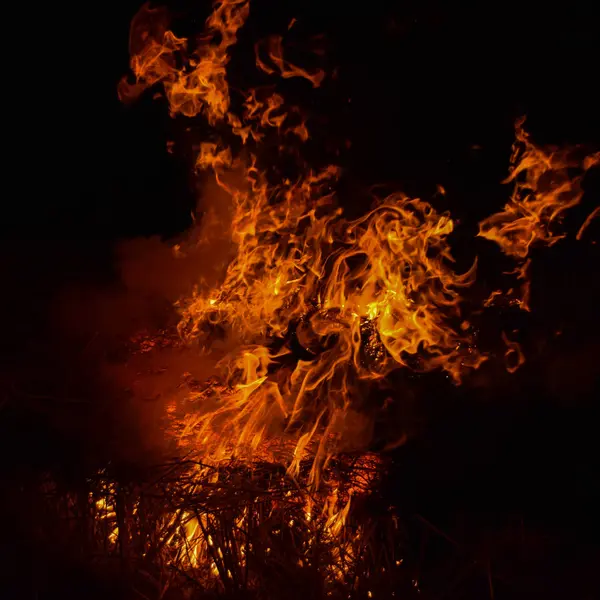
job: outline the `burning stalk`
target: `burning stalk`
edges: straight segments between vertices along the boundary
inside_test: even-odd
[[[267,464],[216,470],[196,462],[180,461],[160,467],[157,473],[148,473],[148,480],[119,492],[106,473],[97,481],[89,480],[90,508],[99,530],[95,536],[107,544],[106,551],[128,561],[136,560],[147,566],[165,564],[176,572],[187,572],[204,587],[211,587],[218,580],[225,590],[241,590],[260,585],[260,579],[269,575],[261,571],[276,565],[272,561],[286,561],[280,565],[285,568],[317,570],[329,584],[347,578],[364,542],[359,530],[344,532],[351,496],[366,493],[380,469],[376,459],[366,457],[353,461],[337,461],[333,469],[338,472],[338,485],[333,494],[313,493],[300,489],[274,466]],[[361,485],[352,475],[354,469],[368,475]],[[132,551],[128,556],[122,553],[124,535]],[[124,510],[125,504],[133,508],[130,512]],[[116,500],[122,492],[123,502]]]

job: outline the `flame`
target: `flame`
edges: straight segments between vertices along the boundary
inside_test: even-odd
[[[583,194],[580,184],[583,176],[571,177],[569,170],[576,169],[585,172],[600,162],[600,152],[580,160],[571,149],[542,148],[533,144],[523,126],[525,118],[518,119],[515,126],[516,136],[511,159],[511,171],[505,182],[513,184],[513,191],[509,201],[501,212],[492,215],[480,222],[479,235],[497,243],[505,254],[518,259],[524,259],[528,256],[531,246],[538,242],[552,245],[564,237],[564,234],[553,233],[552,228],[558,222],[565,211],[579,203]]]
[[[588,216],[578,231],[576,238],[578,241],[581,240],[586,229],[588,228],[594,218],[595,219],[600,213],[600,206],[594,209]]]
[[[203,115],[209,124],[222,123],[243,142],[244,152],[236,156],[226,141],[200,143],[195,168],[210,172],[231,201],[226,225],[234,253],[220,282],[207,286],[201,280],[193,296],[179,300],[181,338],[209,350],[216,337],[227,338],[238,348],[222,359],[218,379],[189,388],[190,409],[181,429],[181,443],[199,450],[208,463],[273,461],[285,464],[289,477],[300,478],[305,464],[310,464],[308,481],[316,489],[331,458],[352,446],[350,418],[359,415],[369,388],[398,368],[421,372],[441,370],[457,384],[487,358],[476,346],[472,327],[463,314],[463,293],[475,280],[476,260],[466,273],[456,273],[448,240],[455,224],[449,213],[438,213],[428,202],[398,193],[376,200],[372,209],[359,219],[346,219],[333,191],[341,170],[333,164],[317,171],[298,161],[297,177],[274,180],[260,158],[260,144],[269,131],[301,141],[309,138],[309,129],[299,110],[287,106],[284,96],[272,90],[240,90],[242,113],[233,114],[226,70],[230,50],[249,12],[248,1],[218,1],[206,23],[206,33],[196,49],[167,29],[164,15],[145,6],[132,22],[131,43],[135,90],[161,83],[173,114]],[[506,254],[524,261],[513,272],[521,286],[518,298],[511,288],[514,303],[529,311],[528,252],[534,241],[552,244],[562,237],[550,230],[564,211],[581,200],[580,178],[570,179],[567,170],[574,166],[589,168],[595,159],[577,160],[567,151],[539,148],[531,142],[521,120],[517,122],[510,177],[514,192],[504,210],[481,222],[479,235],[497,242]],[[311,73],[283,59],[283,37],[275,35],[256,45],[257,67],[269,74],[307,79],[316,87],[324,80],[322,71]],[[131,97],[132,86],[121,83],[122,97]],[[501,292],[496,291],[484,304],[490,305]],[[229,174],[243,173],[237,185]]]
[[[502,339],[507,348],[505,353],[506,369],[509,373],[514,373],[526,361],[520,345],[518,342],[509,340],[504,331],[502,334]]]
[[[237,40],[237,33],[244,23],[249,13],[249,4],[247,0],[224,0],[217,3],[206,23],[207,35],[204,42],[187,58],[188,39],[176,37],[167,27],[167,18],[163,9],[151,9],[147,3],[134,17],[131,28],[130,41],[131,67],[136,81],[133,85],[122,79],[119,87],[119,97],[123,100],[134,100],[141,92],[157,83],[162,83],[173,115],[180,113],[189,117],[202,113],[206,116],[210,124],[215,124],[227,117],[230,103],[229,88],[226,76],[226,68],[230,58],[228,52]],[[177,68],[177,63],[184,60],[184,68]]]
[[[442,369],[456,382],[484,359],[470,339],[468,323],[461,316],[461,290],[473,283],[475,265],[463,275],[455,273],[447,240],[455,225],[448,214],[438,214],[428,203],[396,194],[379,201],[365,217],[347,221],[332,192],[340,170],[332,165],[317,171],[305,168],[295,180],[270,181],[252,144],[260,143],[269,130],[305,141],[311,135],[300,111],[288,108],[281,94],[252,90],[246,93],[241,118],[231,112],[229,90],[225,77],[228,51],[248,11],[246,2],[217,3],[214,15],[206,22],[209,35],[186,63],[187,42],[161,26],[146,23],[151,10],[144,7],[132,25],[132,69],[136,77],[136,86],[121,83],[121,97],[127,98],[156,83],[162,83],[173,114],[204,115],[210,124],[226,123],[247,147],[246,159],[236,158],[226,143],[201,142],[195,168],[213,173],[217,183],[230,197],[230,220],[226,227],[235,251],[219,286],[198,285],[196,292],[178,303],[181,312],[180,333],[185,342],[209,347],[216,333],[236,341],[238,349],[221,360],[221,376],[207,383],[190,384],[188,413],[182,418],[172,406],[169,414],[180,443],[201,457],[203,466],[195,467],[194,480],[218,485],[222,476],[209,465],[282,463],[291,479],[308,481],[308,494],[300,493],[302,509],[286,519],[288,527],[312,532],[301,544],[306,552],[324,539],[335,540],[328,567],[332,577],[342,580],[360,555],[361,535],[360,527],[348,538],[344,532],[354,493],[366,493],[369,477],[344,489],[327,469],[336,454],[349,446],[348,415],[359,415],[363,382],[379,381],[394,369],[407,368],[419,371]],[[214,536],[210,518],[180,509],[165,516],[166,544],[177,561],[195,569],[207,567],[210,575],[224,582],[236,577],[236,569],[244,566],[250,546],[247,540],[237,539],[237,558],[229,560],[232,550]],[[323,80],[323,72],[311,73],[284,60],[281,37],[268,40],[268,56],[273,69],[257,55],[258,66],[269,73],[308,79],[316,88]],[[235,524],[239,531],[249,530],[254,514],[246,509]],[[229,172],[243,172],[242,182],[235,186]],[[311,558],[306,554],[298,563],[308,565]],[[180,244],[174,251],[186,253]]]
[[[553,245],[566,236],[553,231],[566,211],[580,203],[583,193],[581,182],[586,172],[595,165],[600,164],[600,152],[581,158],[573,148],[560,149],[553,147],[545,148],[534,144],[523,127],[525,118],[516,120],[510,173],[505,182],[513,185],[511,197],[503,210],[488,217],[480,222],[478,235],[498,244],[504,254],[518,261],[515,269],[504,274],[516,276],[518,290],[513,286],[506,292],[494,290],[483,304],[490,307],[500,299],[507,300],[510,305],[516,305],[523,310],[530,312],[530,296],[531,286],[528,274],[531,262],[528,258],[531,248],[537,244]],[[575,238],[580,240],[586,228],[597,213],[598,208],[588,216]],[[513,373],[522,362],[522,355],[519,349],[517,366],[508,370]],[[578,170],[580,174],[573,178],[571,170]]]
[[[277,135],[280,152],[310,138],[310,128],[301,111],[272,89],[231,90],[227,78],[230,51],[249,13],[248,0],[219,0],[206,23],[206,33],[195,48],[169,30],[165,11],[144,6],[133,20],[130,39],[131,67],[136,82],[120,82],[120,99],[129,101],[156,84],[162,85],[172,115],[202,116],[223,135],[200,142],[194,168],[209,173],[228,198],[227,210],[210,215],[210,226],[227,236],[233,255],[217,282],[198,281],[194,293],[179,300],[181,341],[217,355],[215,340],[226,340],[233,350],[220,357],[217,375],[201,383],[186,377],[186,402],[182,412],[175,401],[168,403],[171,432],[193,461],[172,494],[193,496],[194,511],[173,503],[157,522],[160,542],[171,563],[204,571],[207,578],[218,578],[225,587],[246,577],[250,554],[268,562],[275,537],[287,527],[299,550],[298,565],[307,566],[314,560],[311,549],[325,541],[330,544],[327,569],[331,579],[344,580],[364,554],[362,527],[347,528],[354,496],[368,493],[375,475],[355,476],[344,482],[333,467],[346,450],[361,450],[356,464],[375,474],[378,460],[365,453],[369,439],[355,439],[357,428],[369,432],[369,392],[397,369],[419,373],[440,371],[457,385],[488,357],[476,345],[476,332],[465,314],[465,293],[475,280],[477,261],[464,273],[457,272],[448,240],[456,224],[449,213],[440,213],[428,202],[399,193],[377,199],[363,217],[347,219],[334,192],[341,170],[334,164],[315,170],[298,159],[295,176],[274,177],[261,152],[266,136]],[[529,252],[534,243],[554,244],[564,236],[553,232],[563,213],[581,200],[580,177],[570,178],[570,168],[588,169],[600,161],[600,154],[579,161],[568,151],[539,148],[532,143],[519,120],[508,181],[514,188],[505,209],[480,222],[479,236],[495,241],[506,254],[519,262],[513,272],[520,287],[505,294],[523,310],[530,311]],[[323,70],[308,71],[284,59],[283,37],[275,36],[255,46],[257,68],[270,75],[303,78],[318,88],[325,80]],[[95,503],[100,521],[110,523],[112,542],[126,535],[118,530],[113,488]],[[211,503],[224,502],[221,490],[229,485],[248,500],[227,510],[228,529],[210,509]],[[519,344],[502,333],[508,372],[515,372],[526,360]],[[265,528],[272,515],[279,515],[280,527],[264,539],[250,537],[252,531]],[[278,467],[265,489],[259,489],[256,475],[266,465]],[[211,236],[202,227],[193,244],[210,246]],[[490,307],[504,292],[496,289],[483,304]],[[244,476],[253,482],[250,492],[239,487]],[[187,245],[179,243],[173,251],[183,256]],[[400,436],[386,447],[393,448],[405,439]],[[579,238],[597,209],[580,229]],[[139,499],[133,510],[144,511]]]
[[[515,276],[517,282],[521,282],[516,290],[514,286],[505,292],[502,290],[494,290],[483,303],[486,308],[498,304],[502,301],[510,306],[516,306],[522,310],[531,312],[530,302],[531,286],[529,275],[529,270],[531,263],[531,259],[527,259],[526,261],[517,265],[512,271],[504,272],[504,275]]]
[[[325,76],[324,70],[318,69],[312,74],[300,67],[291,63],[283,58],[283,50],[282,46],[283,38],[280,36],[270,36],[266,42],[268,56],[275,68],[272,68],[261,59],[260,54],[261,46],[266,45],[258,43],[255,47],[256,61],[256,65],[259,69],[268,74],[277,74],[284,78],[300,77],[309,80],[315,88],[320,86]],[[287,28],[290,29],[293,23]]]
[[[344,447],[344,416],[360,399],[360,382],[380,379],[396,368],[409,368],[419,371],[444,369],[455,382],[484,360],[468,334],[469,324],[461,318],[461,290],[473,282],[475,265],[465,274],[455,274],[447,241],[454,224],[447,214],[438,214],[428,203],[397,194],[385,199],[363,218],[347,222],[331,196],[322,189],[337,173],[333,168],[278,187],[269,187],[254,164],[246,171],[251,191],[231,190],[234,209],[232,235],[237,251],[220,286],[182,301],[181,333],[187,341],[205,341],[217,328],[240,341],[241,349],[223,361],[224,385],[203,387],[192,395],[201,408],[190,424],[207,455],[217,460],[243,455],[248,459],[265,450],[263,442],[281,432],[294,445],[289,472],[298,474],[299,464],[309,448],[315,457],[311,479],[317,485],[320,471],[331,455]],[[306,357],[293,359],[292,343],[299,343]]]

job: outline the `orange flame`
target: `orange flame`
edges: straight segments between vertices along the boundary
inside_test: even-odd
[[[460,316],[461,289],[473,282],[475,267],[460,276],[451,269],[452,258],[446,240],[454,225],[451,219],[420,200],[411,200],[398,193],[386,199],[365,216],[354,221],[345,221],[332,196],[322,189],[337,174],[334,168],[276,188],[267,186],[255,165],[247,170],[250,192],[230,189],[234,208],[232,238],[238,249],[219,288],[202,291],[182,303],[181,332],[185,339],[206,341],[217,327],[243,344],[239,352],[224,360],[226,385],[200,389],[195,398],[201,402],[200,414],[193,418],[193,427],[205,452],[217,460],[241,455],[251,459],[283,431],[294,447],[288,472],[297,475],[308,448],[314,459],[311,480],[316,484],[329,457],[344,447],[344,416],[360,399],[360,380],[378,380],[401,366],[423,371],[442,368],[458,383],[465,372],[476,367],[484,360],[467,333],[469,326]],[[300,345],[306,357],[290,360],[292,338]],[[279,338],[277,351],[267,347]]]
[[[524,117],[516,122],[516,138],[511,159],[512,169],[506,182],[513,183],[513,192],[509,201],[502,211],[483,220],[480,224],[479,236],[495,241],[507,255],[520,259],[526,258],[532,245],[539,241],[551,246],[565,236],[553,233],[551,229],[560,219],[565,211],[579,203],[583,194],[580,184],[583,175],[572,178],[568,169],[577,168],[585,172],[600,161],[600,153],[587,157],[583,161],[575,157],[571,149],[561,150],[554,148],[545,149],[534,145],[523,128]]]
[[[250,152],[246,169],[227,146],[202,142],[195,166],[213,171],[218,183],[231,197],[230,235],[236,251],[219,286],[206,289],[200,286],[192,298],[180,300],[182,315],[180,331],[185,340],[209,345],[215,331],[239,341],[239,351],[223,360],[223,383],[192,391],[192,397],[201,408],[187,425],[208,458],[220,460],[234,456],[248,460],[265,453],[283,431],[290,474],[298,475],[302,461],[312,456],[311,480],[316,486],[325,463],[345,445],[345,419],[352,405],[361,403],[360,381],[379,380],[394,369],[445,370],[455,382],[485,359],[476,349],[460,314],[461,289],[473,283],[475,266],[463,275],[454,273],[447,238],[455,225],[448,214],[438,214],[428,203],[396,194],[382,201],[363,218],[346,221],[331,190],[339,171],[334,165],[317,172],[309,170],[296,180],[270,184],[254,153]],[[305,122],[292,119],[282,96],[274,93],[261,100],[255,89],[245,98],[243,120],[229,111],[230,99],[226,76],[227,55],[248,12],[247,1],[218,2],[207,24],[208,35],[190,59],[186,59],[187,41],[166,30],[163,16],[145,6],[132,22],[132,68],[137,80],[133,93],[159,82],[164,86],[172,114],[205,115],[209,123],[224,122],[245,142],[262,140],[261,128],[276,128],[280,133],[291,132],[304,141],[309,135]],[[283,59],[282,38],[271,37],[267,46],[271,69],[256,55],[260,68],[287,77],[304,77],[317,87],[324,73],[311,74]],[[228,182],[228,169],[244,169],[246,183],[237,187]],[[122,82],[121,97],[131,97],[132,87]],[[304,356],[294,356],[294,343]]]
[[[362,217],[349,221],[337,203],[334,187],[340,172],[333,164],[317,171],[298,163],[297,178],[273,181],[261,163],[261,142],[271,133],[288,142],[306,141],[311,135],[299,108],[288,106],[282,94],[264,88],[240,92],[240,115],[233,113],[227,74],[230,51],[249,13],[249,0],[218,0],[206,24],[206,32],[196,49],[168,30],[166,12],[144,6],[133,20],[130,37],[131,65],[136,83],[120,82],[120,99],[131,100],[155,84],[162,84],[172,115],[199,116],[240,138],[245,149],[237,154],[223,139],[200,142],[194,168],[210,172],[228,201],[204,218],[191,243],[214,250],[216,240],[232,254],[216,281],[199,281],[193,295],[179,300],[181,339],[218,356],[218,340],[235,349],[220,359],[218,376],[200,383],[186,376],[183,416],[175,394],[166,405],[173,436],[194,457],[173,493],[193,496],[192,510],[170,502],[153,524],[150,535],[160,548],[161,559],[174,566],[194,569],[197,576],[228,590],[247,582],[249,562],[268,561],[273,537],[250,535],[269,526],[273,513],[292,533],[300,567],[310,566],[324,541],[329,544],[327,558],[319,567],[331,589],[353,576],[353,565],[364,557],[365,530],[346,528],[354,497],[369,492],[380,460],[365,452],[373,419],[364,410],[370,389],[396,369],[424,372],[439,370],[457,384],[487,358],[475,345],[475,332],[463,313],[463,293],[475,279],[476,261],[466,273],[456,273],[448,239],[455,225],[449,213],[439,213],[427,202],[397,193],[380,200]],[[569,151],[538,148],[531,141],[518,121],[510,175],[513,193],[504,210],[481,221],[479,235],[498,243],[503,252],[519,261],[511,274],[518,283],[506,293],[495,290],[483,304],[488,307],[504,296],[524,310],[530,311],[529,250],[536,242],[552,245],[564,236],[552,232],[564,212],[581,201],[581,176],[571,179],[569,169],[584,171],[600,161],[600,153],[578,161]],[[126,527],[119,488],[103,475],[97,495],[89,496],[109,548],[133,543],[146,548],[145,531]],[[263,511],[254,483],[250,491],[240,491],[237,478],[233,495],[247,493],[247,502],[224,510],[216,490],[240,467],[253,479],[262,463],[284,468],[287,476],[274,477],[263,491],[268,498]],[[284,59],[282,37],[274,36],[255,47],[257,68],[273,76],[305,78],[316,88],[325,80],[323,70],[308,71]],[[357,449],[364,452],[355,460],[364,473],[345,481],[335,472],[341,453]],[[502,332],[506,370],[513,374],[525,361],[521,346]],[[127,509],[144,523],[142,497],[132,501]],[[227,524],[209,510],[211,502],[227,515]],[[596,208],[581,227],[577,240],[598,212]],[[150,351],[153,344],[139,340],[140,352]],[[186,254],[186,244],[174,246],[176,255]],[[399,435],[386,449],[402,443],[405,438]]]
[[[504,331],[502,334],[502,338],[507,348],[505,353],[506,369],[509,373],[515,373],[525,361],[524,355],[518,342],[509,340]]]
[[[187,39],[178,37],[166,29],[166,15],[161,9],[151,9],[147,4],[137,13],[132,22],[130,39],[131,67],[136,79],[134,86],[123,79],[119,86],[119,97],[123,100],[135,99],[141,92],[159,82],[163,84],[172,115],[179,113],[189,117],[203,112],[212,125],[228,116],[230,100],[225,68],[229,61],[229,49],[237,41],[237,32],[244,23],[249,13],[249,0],[223,0],[215,3],[215,8],[206,22],[208,37],[187,59]],[[177,69],[177,63],[182,60],[185,66]]]
[[[195,50],[168,30],[164,12],[144,6],[132,22],[130,45],[135,85],[122,80],[118,91],[123,100],[132,99],[158,82],[163,85],[172,115],[204,116],[210,124],[227,128],[244,143],[244,153],[237,156],[225,142],[201,142],[195,168],[209,171],[229,198],[228,215],[211,223],[231,239],[232,257],[217,284],[199,281],[195,293],[177,302],[181,313],[179,332],[184,341],[212,351],[216,340],[226,338],[236,349],[221,359],[219,375],[207,382],[188,382],[188,413],[181,419],[171,410],[181,442],[203,460],[196,473],[202,481],[219,482],[218,466],[236,461],[252,466],[260,460],[285,466],[288,477],[309,483],[302,517],[296,518],[308,529],[319,520],[328,536],[341,539],[354,487],[341,494],[328,467],[336,454],[357,448],[356,422],[369,424],[362,410],[371,387],[398,368],[422,372],[441,370],[456,384],[487,358],[475,345],[475,333],[463,314],[463,292],[475,279],[476,261],[466,273],[456,273],[448,240],[455,226],[450,214],[437,212],[428,202],[396,193],[378,201],[366,215],[354,220],[346,219],[333,191],[340,172],[334,164],[317,171],[298,164],[298,177],[273,182],[260,162],[260,144],[269,130],[305,142],[311,134],[299,110],[287,106],[284,96],[264,89],[243,92],[240,115],[233,114],[227,75],[229,52],[249,13],[248,0],[219,0],[206,23],[207,34]],[[504,210],[481,221],[479,235],[498,243],[504,253],[521,261],[512,273],[520,283],[520,296],[514,300],[523,310],[529,310],[529,248],[538,241],[551,245],[563,237],[550,231],[565,210],[581,201],[580,177],[571,180],[568,170],[575,167],[585,170],[600,161],[600,154],[578,162],[569,152],[535,147],[518,121],[510,176],[514,191]],[[205,564],[224,581],[234,577],[222,559],[231,550],[208,534],[208,517],[179,511],[165,517],[167,531],[181,523],[189,565]],[[318,87],[325,80],[323,71],[308,72],[284,59],[282,37],[275,36],[255,48],[258,69],[284,78],[301,77]],[[359,534],[339,544],[339,560],[333,567],[334,577],[343,577],[347,570],[343,557],[356,557]],[[503,334],[508,372],[515,372],[525,360],[519,344]],[[183,554],[185,548],[173,534],[164,542]],[[503,292],[495,291],[483,304],[488,306]],[[249,517],[246,512],[239,517],[239,530]],[[324,484],[327,489],[317,502],[316,497]],[[240,552],[237,559],[241,567],[246,555]],[[260,58],[264,46],[268,58]]]
[[[372,210],[354,222],[345,219],[332,190],[340,171],[333,165],[318,172],[302,167],[296,180],[271,181],[250,142],[260,144],[268,128],[306,140],[310,133],[298,110],[288,108],[282,94],[257,89],[245,93],[241,117],[231,112],[226,72],[230,49],[250,10],[246,1],[217,1],[201,45],[188,55],[187,41],[166,30],[163,15],[144,7],[132,25],[132,66],[139,89],[161,82],[173,114],[204,115],[210,123],[223,122],[247,146],[244,162],[224,143],[202,142],[195,166],[213,173],[218,184],[230,197],[230,217],[227,226],[234,252],[220,283],[208,287],[200,281],[195,294],[178,302],[181,312],[180,332],[184,340],[209,348],[217,335],[235,341],[239,349],[221,360],[221,380],[190,390],[196,413],[186,423],[185,438],[191,438],[207,459],[252,461],[256,458],[284,461],[291,476],[299,477],[306,462],[311,463],[310,480],[316,487],[330,458],[348,446],[349,414],[359,414],[367,382],[377,382],[399,367],[420,372],[442,369],[455,383],[487,358],[475,346],[470,324],[461,313],[462,291],[474,281],[476,264],[464,274],[454,272],[448,238],[455,225],[449,214],[439,214],[427,202],[397,193],[377,202]],[[579,161],[570,151],[539,148],[532,143],[518,120],[510,176],[514,191],[505,209],[481,222],[479,235],[497,242],[507,255],[524,260],[535,242],[555,243],[562,235],[551,232],[565,210],[581,201],[580,177],[570,178],[569,168],[588,169],[599,160],[595,155]],[[283,59],[282,38],[275,35],[256,47],[257,67],[270,74],[305,78],[317,87],[323,80],[323,72],[311,73]],[[528,259],[514,269],[521,292],[508,291],[512,302],[529,311]],[[508,351],[522,362],[522,353],[512,341]],[[242,171],[242,184],[234,185],[229,174]],[[266,46],[268,61],[258,51]],[[501,293],[493,292],[486,305]]]
[[[255,45],[256,65],[259,69],[268,74],[273,74],[278,73],[281,77],[286,78],[300,77],[309,80],[315,88],[320,86],[325,76],[324,70],[318,69],[312,74],[300,67],[292,64],[284,59],[282,45],[283,40],[281,36],[270,36],[267,41],[267,53],[269,58],[275,67],[271,67],[262,60],[260,56],[260,43]]]
[[[578,241],[581,240],[586,229],[588,228],[594,218],[595,219],[600,213],[600,206],[594,209],[588,216],[578,231],[576,238]]]

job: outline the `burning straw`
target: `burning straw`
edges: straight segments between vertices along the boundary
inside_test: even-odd
[[[192,460],[180,459],[152,468],[126,483],[105,469],[87,480],[86,489],[77,494],[58,494],[54,484],[46,483],[47,500],[55,507],[67,528],[86,529],[88,558],[102,556],[104,561],[115,559],[130,573],[144,573],[153,584],[156,597],[162,597],[170,585],[183,590],[237,594],[251,590],[291,595],[290,585],[306,587],[306,578],[310,581],[308,592],[331,596],[348,588],[361,587],[370,583],[369,568],[376,578],[382,567],[400,566],[391,529],[384,527],[387,543],[385,548],[372,544],[378,525],[348,519],[351,497],[360,498],[369,492],[381,472],[380,460],[367,455],[359,458],[339,458],[330,468],[330,476],[336,480],[336,489],[312,493],[286,477],[282,468],[272,464],[222,465],[217,469]],[[383,551],[387,560],[372,554]]]

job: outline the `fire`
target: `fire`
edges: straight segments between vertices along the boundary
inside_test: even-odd
[[[369,418],[363,409],[372,389],[397,368],[422,373],[439,370],[457,385],[490,356],[476,346],[476,333],[466,313],[465,293],[475,280],[477,259],[465,273],[456,272],[449,242],[456,221],[424,200],[397,193],[377,200],[364,217],[347,219],[334,193],[340,170],[335,164],[316,170],[298,160],[296,175],[274,179],[261,155],[261,144],[267,135],[278,135],[281,147],[307,141],[311,131],[298,108],[288,107],[282,94],[263,90],[236,91],[238,101],[233,103],[227,77],[229,53],[250,11],[248,0],[220,0],[206,23],[206,33],[196,47],[168,30],[165,12],[144,6],[133,20],[130,40],[131,66],[136,83],[120,82],[119,97],[128,101],[158,83],[163,87],[172,115],[203,116],[211,126],[219,125],[220,139],[200,142],[194,168],[210,174],[230,199],[228,218],[215,223],[229,238],[233,254],[217,285],[200,280],[192,296],[179,299],[181,341],[210,353],[221,339],[234,349],[221,358],[217,375],[208,381],[186,381],[186,402],[181,411],[169,403],[170,431],[190,459],[177,483],[166,486],[174,499],[192,498],[193,510],[174,503],[156,522],[160,543],[173,565],[202,570],[207,578],[218,578],[225,588],[247,582],[250,555],[266,560],[287,531],[299,553],[296,563],[304,567],[312,562],[310,548],[327,542],[328,578],[343,581],[365,548],[362,528],[347,529],[354,496],[368,493],[380,461],[366,452],[369,439],[355,440],[356,422],[366,425]],[[522,309],[530,311],[529,251],[536,242],[552,245],[564,236],[553,231],[563,213],[581,200],[580,178],[570,178],[570,168],[589,169],[600,157],[577,160],[567,151],[538,148],[518,121],[510,175],[513,192],[504,210],[481,221],[479,235],[497,243],[505,254],[519,261],[514,271],[520,290],[507,292]],[[286,60],[282,36],[256,45],[256,65],[266,74],[301,78],[316,88],[325,80],[323,70],[308,71]],[[356,464],[369,464],[372,476],[340,477],[341,455],[360,450]],[[114,544],[120,535],[111,493],[96,502],[101,521],[114,523],[109,538]],[[502,333],[508,372],[513,372],[526,360],[518,343]],[[263,539],[251,536],[277,515],[278,528]],[[148,510],[140,496],[133,508],[140,514]],[[484,304],[490,306],[503,292],[495,290]],[[213,508],[228,502],[226,514],[217,515]],[[183,244],[173,249],[180,256],[190,249]],[[223,490],[236,488],[236,501]]]
[[[585,231],[592,221],[594,219],[600,214],[600,207],[596,207],[588,216],[580,228],[576,236],[576,240],[581,240]]]
[[[247,147],[246,161],[234,157],[230,146],[202,142],[195,166],[213,172],[218,183],[231,196],[231,223],[227,223],[236,252],[217,288],[199,288],[192,298],[180,300],[182,338],[208,347],[216,332],[239,341],[239,350],[222,361],[223,375],[220,382],[191,390],[191,399],[198,408],[185,427],[186,442],[194,435],[206,458],[214,461],[272,459],[276,455],[287,454],[288,475],[298,476],[302,461],[312,456],[311,484],[316,486],[329,458],[347,446],[345,419],[350,410],[362,400],[361,382],[380,380],[395,368],[409,368],[421,372],[442,368],[456,382],[486,359],[475,347],[468,322],[461,316],[461,291],[474,281],[475,265],[466,273],[456,274],[447,238],[455,226],[449,214],[439,214],[427,202],[397,194],[381,200],[366,216],[353,221],[345,219],[332,191],[340,170],[333,165],[316,172],[307,167],[293,180],[270,182],[254,144],[264,138],[266,128],[295,133],[302,141],[310,136],[305,123],[293,119],[282,96],[275,93],[261,100],[254,89],[246,96],[242,118],[229,111],[229,90],[224,79],[227,51],[248,11],[247,3],[218,3],[206,26],[210,35],[216,30],[225,32],[217,44],[209,34],[195,54],[204,57],[201,63],[191,62],[176,70],[172,57],[185,58],[186,42],[161,28],[163,42],[150,35],[143,36],[146,43],[131,60],[139,86],[162,82],[173,113],[205,114],[210,124],[223,119]],[[282,38],[270,39],[268,56],[283,77],[303,77],[316,86],[323,79],[283,60]],[[227,183],[227,171],[243,170],[243,186]],[[258,66],[270,73],[275,72],[262,61],[257,50]],[[138,16],[131,31],[139,34]],[[193,79],[200,68],[206,76]],[[218,95],[208,83],[218,86]]]
[[[300,67],[292,64],[284,59],[282,46],[283,38],[280,36],[271,36],[267,41],[267,53],[270,60],[277,69],[269,67],[260,57],[261,44],[256,44],[255,48],[256,58],[256,66],[261,70],[268,74],[277,74],[283,78],[300,77],[304,78],[311,82],[314,87],[319,87],[325,76],[324,71],[320,69],[312,74]]]
[[[600,163],[600,152],[581,159],[570,149],[543,148],[533,144],[523,127],[524,117],[516,122],[516,138],[511,159],[512,168],[506,183],[513,183],[513,191],[510,199],[502,211],[483,220],[480,224],[479,235],[497,243],[506,254],[517,259],[524,259],[528,256],[531,246],[538,242],[552,245],[564,237],[564,234],[553,233],[552,227],[556,225],[565,211],[579,203],[583,194],[581,187],[582,174],[575,178],[571,177],[569,170],[576,169],[584,172]]]
[[[172,114],[181,114],[190,117],[202,112],[212,125],[228,116],[229,104],[229,89],[226,76],[226,67],[229,61],[228,49],[237,41],[237,32],[244,23],[249,13],[249,4],[247,0],[229,0],[215,4],[215,9],[206,22],[207,40],[187,57],[187,39],[177,37],[167,29],[167,18],[163,9],[151,9],[147,3],[135,16],[132,23],[130,41],[131,67],[137,82],[132,86],[125,80],[121,81],[118,94],[122,100],[135,99],[141,92],[159,82],[163,84]],[[184,69],[177,68],[177,58],[186,58]]]
[[[506,368],[509,373],[514,373],[525,361],[524,355],[518,342],[509,340],[504,331],[502,334],[502,339],[508,349],[505,351]]]
[[[199,290],[192,298],[180,302],[182,313],[180,332],[185,339],[206,345],[216,329],[240,341],[240,350],[223,361],[223,384],[202,387],[192,395],[201,410],[192,420],[200,444],[214,460],[243,456],[248,460],[265,449],[263,442],[280,434],[295,447],[289,473],[298,473],[298,464],[310,446],[315,457],[311,479],[317,485],[321,466],[344,445],[344,417],[352,405],[360,401],[360,382],[381,379],[393,369],[404,367],[420,371],[443,369],[458,383],[463,375],[485,360],[468,333],[470,326],[461,316],[461,290],[473,282],[476,265],[465,274],[454,273],[447,237],[455,226],[449,215],[437,213],[429,204],[397,194],[383,200],[363,218],[347,222],[327,187],[338,172],[334,168],[277,186],[269,186],[254,163],[246,172],[249,191],[229,189],[233,203],[232,239],[238,249],[218,289]],[[293,358],[293,346],[299,345],[305,357]],[[203,161],[214,168],[216,161]]]
[[[583,193],[581,182],[585,173],[600,162],[600,153],[582,157],[573,149],[544,148],[533,144],[523,126],[525,118],[520,118],[515,125],[516,138],[513,146],[510,174],[504,183],[511,183],[513,187],[510,199],[502,211],[494,214],[481,221],[478,235],[498,244],[503,253],[517,261],[515,269],[504,274],[515,276],[517,281],[507,292],[495,289],[484,304],[491,307],[498,299],[504,299],[526,311],[530,312],[530,281],[528,273],[532,261],[528,257],[533,246],[545,244],[550,247],[566,236],[553,231],[566,211],[580,203]],[[584,231],[599,210],[595,209],[588,217],[576,235],[576,239],[580,240]],[[509,372],[514,372],[525,360],[519,349],[517,364],[513,367],[508,367]],[[579,170],[579,176],[572,177],[571,170]]]

